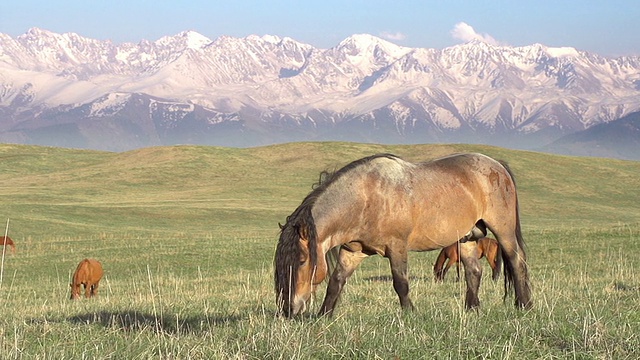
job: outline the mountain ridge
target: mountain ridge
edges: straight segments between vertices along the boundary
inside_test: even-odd
[[[640,112],[635,112],[613,121],[609,123],[595,125],[585,130],[567,135],[548,144],[537,150],[548,152],[577,156],[587,156],[608,157],[629,160],[640,161]]]
[[[222,37],[212,40],[194,31],[186,31],[154,41],[118,44],[86,38],[73,33],[58,34],[35,28],[15,38],[0,34],[0,141],[34,139],[30,129],[73,124],[82,140],[90,143],[86,129],[103,123],[104,136],[122,136],[122,123],[153,123],[155,133],[145,135],[151,142],[139,141],[112,150],[163,144],[173,137],[171,129],[179,129],[184,136],[189,132],[185,115],[200,133],[192,135],[215,146],[224,138],[227,146],[234,138],[243,146],[262,145],[280,141],[344,139],[345,134],[353,134],[353,141],[408,142],[471,141],[530,148],[541,142],[548,143],[565,135],[617,119],[640,109],[640,57],[607,58],[570,48],[553,48],[538,44],[521,47],[496,46],[476,41],[441,49],[403,47],[368,34],[354,34],[330,49],[319,49],[287,37],[250,35],[244,38]],[[155,100],[168,105],[158,115],[149,107]],[[137,107],[127,115],[120,112]],[[87,107],[102,111],[85,111]]]

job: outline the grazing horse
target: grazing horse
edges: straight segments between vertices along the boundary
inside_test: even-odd
[[[481,154],[468,153],[452,155],[428,162],[412,163],[390,154],[373,155],[354,161],[335,172],[322,177],[320,181],[286,220],[281,229],[274,260],[274,278],[277,303],[282,314],[291,317],[304,311],[315,287],[329,274],[328,263],[334,259],[335,268],[330,276],[324,301],[319,311],[320,315],[331,315],[345,283],[365,257],[376,254],[386,257],[390,263],[394,289],[398,296],[402,309],[414,309],[409,294],[407,266],[407,251],[429,251],[449,246],[479,227],[488,228],[495,236],[501,247],[505,264],[505,297],[512,288],[515,292],[515,304],[519,309],[532,307],[531,293],[523,239],[521,232],[517,193],[513,175],[506,164]],[[482,268],[477,258],[473,256],[475,244],[471,242],[460,243],[467,287],[465,302],[468,309],[479,306],[478,293]]]
[[[483,237],[479,239],[471,238],[470,239],[464,238],[460,241],[470,241],[476,243],[476,256],[478,260],[485,256],[492,270],[492,277],[495,282],[499,277],[502,264],[502,254],[499,247],[498,242],[494,239],[487,237]],[[460,281],[460,256],[457,242],[442,249],[438,256],[434,265],[434,273],[436,281],[443,281],[446,274],[452,265],[456,264],[457,276],[457,281]]]
[[[3,249],[7,247],[7,246],[11,247],[11,251],[14,255],[16,250],[15,247],[15,245],[12,239],[8,236],[0,236],[0,246],[4,247],[3,248],[2,251],[6,251]]]
[[[71,300],[76,299],[80,297],[81,286],[84,286],[85,299],[97,295],[99,283],[103,275],[103,270],[100,262],[94,259],[83,259],[78,265],[72,279],[71,288]]]

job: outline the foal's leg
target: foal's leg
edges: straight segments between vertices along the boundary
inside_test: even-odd
[[[492,249],[494,256],[495,265],[495,269],[493,271],[493,281],[497,281],[500,275],[500,273],[502,269],[502,252],[499,246],[496,244],[494,248]]]
[[[455,264],[457,273],[457,278],[456,282],[460,282],[460,262],[461,256],[460,254],[459,243],[456,243],[452,251],[451,256],[451,262]]]
[[[485,256],[492,270],[492,278],[494,281],[498,280],[500,272],[500,268],[498,266],[497,252],[494,247],[489,246],[489,249],[484,250],[486,251]]]
[[[92,296],[96,296],[98,292],[98,289],[99,283],[96,283],[92,285],[91,290],[92,288],[91,295]]]
[[[475,241],[468,241],[460,244],[460,258],[464,265],[465,277],[467,288],[465,302],[466,309],[472,309],[478,307],[480,304],[478,294],[482,273],[482,268],[478,259],[479,251]]]
[[[414,307],[408,295],[409,291],[407,261],[408,260],[406,247],[399,247],[395,249],[389,249],[385,256],[389,259],[391,268],[394,289],[399,296],[400,304],[403,310],[413,310]]]
[[[326,293],[325,298],[318,314],[331,316],[347,279],[349,278],[362,261],[367,255],[359,251],[352,251],[343,247],[340,250],[338,258],[338,263],[329,280]]]
[[[487,253],[483,255],[486,259],[492,271],[492,277],[495,281],[496,272],[496,268],[495,257],[491,254]]]
[[[450,257],[447,261],[447,263],[443,270],[441,271],[441,275],[440,279],[443,281],[444,281],[445,276],[448,271],[454,262]]]

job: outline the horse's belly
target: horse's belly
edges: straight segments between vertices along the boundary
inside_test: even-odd
[[[439,249],[455,243],[465,236],[473,227],[473,222],[471,222],[469,226],[456,224],[441,225],[439,226],[434,224],[430,227],[422,227],[415,229],[408,238],[407,247],[409,251],[429,251]]]
[[[418,240],[408,241],[408,251],[429,251],[439,249],[450,245],[456,242],[456,240],[451,241],[447,240],[435,239],[424,239]]]

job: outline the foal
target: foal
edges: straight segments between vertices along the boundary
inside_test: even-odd
[[[71,288],[71,300],[76,299],[80,297],[80,290],[81,286],[84,286],[85,296],[87,298],[97,295],[99,283],[103,275],[103,270],[100,262],[94,259],[84,259],[79,263],[73,276],[72,283],[70,284]]]
[[[487,257],[486,258],[492,270],[492,277],[494,281],[498,279],[502,265],[502,255],[498,243],[495,239],[487,237],[483,237],[476,240],[472,238],[466,241],[475,241],[477,246],[477,258]],[[444,281],[444,277],[451,266],[455,264],[457,272],[457,281],[460,281],[460,256],[458,248],[459,244],[455,243],[442,249],[438,257],[434,266],[434,270],[435,280],[438,282]]]
[[[15,247],[14,243],[10,237],[8,236],[3,236],[5,235],[1,236],[0,237],[0,246],[4,247],[3,248],[7,247],[11,247],[11,250],[12,254],[15,254]],[[0,251],[4,251],[5,250],[0,250]]]

